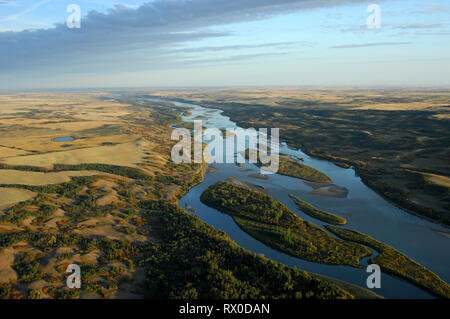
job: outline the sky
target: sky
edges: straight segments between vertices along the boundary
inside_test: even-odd
[[[119,0],[0,0],[0,90],[19,89],[139,87],[308,86],[450,86],[450,1],[405,0],[366,1],[354,0]],[[68,28],[66,21],[71,14],[67,9],[71,3],[78,5],[81,13],[80,28]],[[379,28],[369,28],[366,21],[372,13],[366,11],[371,3],[381,9]]]

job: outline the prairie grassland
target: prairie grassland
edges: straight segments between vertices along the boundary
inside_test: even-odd
[[[135,265],[139,260],[137,254],[151,243],[158,242],[145,211],[140,208],[141,201],[154,200],[177,201],[191,183],[201,179],[203,166],[184,166],[168,165],[172,146],[170,126],[179,120],[179,110],[162,107],[157,104],[140,105],[132,95],[115,100],[106,92],[84,93],[32,93],[12,95],[0,95],[0,165],[0,183],[6,187],[0,187],[0,298],[114,298],[120,296],[138,298],[143,296],[141,286],[145,279],[145,265]],[[72,260],[91,272],[80,293],[73,294],[64,289],[65,267]],[[55,137],[70,137],[75,140],[55,142]],[[52,172],[54,164],[60,165]]]
[[[28,93],[15,95],[0,95],[0,146],[6,147],[24,152],[42,153],[99,146],[105,143],[125,143],[134,141],[140,137],[127,132],[128,121],[123,118],[133,113],[130,105],[107,99],[107,93],[70,93],[58,94]],[[69,142],[53,142],[53,138],[70,136],[76,139]],[[26,153],[14,154],[0,152],[0,158],[21,155]]]
[[[0,158],[9,157],[15,156],[29,154],[27,153],[29,152],[20,150],[13,148],[0,146]]]
[[[37,186],[42,185],[59,184],[69,182],[71,179],[71,177],[80,176],[91,176],[101,174],[100,172],[90,171],[75,171],[53,172],[43,173],[45,172],[38,172],[24,171],[4,169],[0,169],[0,184],[7,184],[14,185],[16,184]]]
[[[3,250],[0,253],[0,284],[3,283],[8,283],[8,282],[17,280],[17,275],[13,268],[12,269],[12,265],[16,256],[19,252],[19,250],[17,250],[11,247]]]
[[[0,209],[3,207],[27,200],[33,198],[36,194],[30,191],[21,189],[7,188],[0,187]]]
[[[297,87],[271,88],[261,88],[218,89],[160,90],[150,90],[152,95],[168,98],[179,98],[198,103],[211,106],[215,104],[220,105],[224,103],[246,106],[247,105],[264,105],[269,107],[306,108],[321,108],[334,107],[358,110],[412,110],[445,111],[450,99],[450,91],[439,89],[427,89],[405,88],[399,89],[347,88],[319,88]]]
[[[427,173],[423,173],[423,176],[424,174],[426,180],[434,184],[449,188],[450,188],[450,178],[446,176],[433,174]]]
[[[95,147],[105,145],[123,144],[134,141],[139,138],[139,136],[124,134],[101,136],[94,136],[93,133],[90,137],[78,136],[73,132],[55,133],[47,135],[43,132],[34,136],[31,134],[27,136],[21,136],[17,134],[13,137],[0,137],[0,143],[4,143],[3,145],[11,150],[15,150],[19,154],[14,154],[10,151],[3,156],[0,154],[0,159],[2,158],[26,155],[41,154],[52,152],[64,151]],[[65,137],[67,136],[74,137],[74,140],[65,142],[54,142],[53,139],[59,137]]]
[[[44,167],[50,167],[54,164],[63,164],[61,163],[72,165],[88,163],[99,163],[113,165],[136,167],[140,163],[142,162],[144,155],[143,148],[149,144],[143,140],[110,146],[102,146],[65,151],[34,155],[22,156],[6,158],[1,161],[3,163],[13,165],[22,165]]]

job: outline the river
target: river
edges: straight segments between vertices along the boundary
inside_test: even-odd
[[[432,230],[447,231],[445,228],[407,213],[384,199],[364,184],[352,168],[347,169],[339,167],[327,161],[313,158],[299,150],[293,149],[282,143],[280,152],[304,159],[304,163],[321,171],[331,177],[336,185],[347,188],[349,194],[344,198],[338,198],[311,194],[312,188],[305,184],[302,180],[276,174],[265,180],[248,177],[249,174],[259,173],[259,168],[252,164],[243,164],[242,167],[251,170],[246,172],[240,171],[236,164],[214,164],[216,171],[205,175],[204,181],[191,189],[179,202],[180,207],[185,208],[186,204],[192,207],[203,221],[227,233],[236,243],[252,252],[263,255],[278,262],[311,272],[346,281],[365,288],[368,275],[364,269],[358,269],[348,266],[335,266],[309,262],[288,255],[268,247],[247,234],[238,227],[231,217],[201,203],[199,197],[205,189],[216,182],[233,177],[263,186],[268,190],[268,194],[282,202],[301,218],[323,227],[323,223],[303,213],[287,195],[294,194],[307,201],[318,208],[346,218],[348,222],[346,227],[369,235],[380,241],[390,245],[415,260],[440,276],[446,282],[450,282],[450,240]],[[388,298],[433,298],[429,293],[405,281],[382,272],[380,289],[373,289],[377,293]],[[195,119],[202,118],[204,127],[224,129],[238,127],[229,118],[223,115],[221,110],[206,108],[197,105],[168,100],[178,106],[188,108],[191,113],[183,117],[184,122],[191,122]],[[367,265],[367,257],[361,263]]]

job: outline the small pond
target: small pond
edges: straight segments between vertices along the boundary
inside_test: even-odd
[[[72,141],[75,139],[72,137],[69,136],[65,137],[58,137],[53,139],[54,142],[63,142]]]

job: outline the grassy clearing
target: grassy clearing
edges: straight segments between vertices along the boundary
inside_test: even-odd
[[[11,157],[3,159],[3,163],[13,165],[22,165],[48,167],[54,164],[58,164],[63,163],[73,165],[89,163],[100,163],[114,165],[136,167],[137,164],[142,162],[144,155],[142,147],[146,142],[136,141],[134,142],[120,144],[112,146],[103,146],[65,151],[34,155],[21,156],[17,157]]]
[[[35,193],[32,192],[27,190],[12,188],[8,188],[0,187],[0,207],[5,206],[11,205],[16,203],[28,200],[34,197]]]
[[[76,171],[54,172],[47,173],[15,170],[0,170],[0,184],[17,184],[38,186],[41,185],[58,184],[68,182],[71,180],[71,177],[80,176],[90,176],[99,174],[99,172],[91,171]]]

